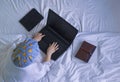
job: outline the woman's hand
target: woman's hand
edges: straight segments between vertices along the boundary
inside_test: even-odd
[[[47,55],[51,56],[53,53],[59,49],[59,44],[58,46],[57,42],[53,42],[48,48],[47,51]]]
[[[33,39],[35,39],[37,41],[41,41],[41,40],[45,35],[42,34],[42,33],[38,33],[34,35]]]

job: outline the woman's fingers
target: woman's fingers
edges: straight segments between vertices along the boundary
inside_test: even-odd
[[[60,46],[57,44],[56,43],[55,48],[58,48]]]
[[[54,47],[55,43],[54,41],[50,46]]]
[[[48,45],[52,47],[56,50],[60,49],[59,48],[59,46],[57,42],[53,42],[54,43],[50,44]]]
[[[57,42],[55,42],[54,41],[53,46],[55,50],[55,51],[59,49],[59,46]]]
[[[60,48],[56,47],[58,48],[55,48],[55,52],[56,51]]]
[[[53,42],[52,45],[54,47],[56,47],[57,43],[58,42]]]
[[[41,35],[42,39],[45,35]]]
[[[38,33],[36,34],[42,35],[42,33]]]
[[[44,34],[40,33],[38,34],[42,37],[46,36]]]

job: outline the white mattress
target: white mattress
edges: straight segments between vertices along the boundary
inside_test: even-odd
[[[120,32],[120,14],[119,5],[120,1],[118,0],[29,0],[31,1],[25,0],[1,0],[0,3],[0,11],[1,9],[0,16],[0,82],[5,82],[9,80],[9,82],[21,82],[16,79],[16,77],[11,77],[15,79],[10,80],[7,74],[10,69],[7,69],[5,65],[6,65],[9,60],[9,57],[12,52],[12,49],[16,46],[14,45],[25,39],[25,37],[35,33],[42,29],[45,25],[47,20],[48,11],[49,7],[71,24],[77,29],[79,30],[79,32],[76,37],[74,41],[67,51],[55,62],[53,63],[49,72],[42,78],[38,76],[37,81],[33,81],[36,82],[120,82],[119,75],[120,77],[120,65],[119,60],[120,62],[119,54],[120,52],[119,47],[120,47],[119,43],[120,38],[119,33],[114,33],[116,32]],[[32,9],[32,8],[36,8],[44,17],[44,18],[31,32],[27,32],[23,26],[19,23],[19,21],[26,13]],[[83,40],[86,40],[91,43],[97,46],[97,48],[89,62],[90,63],[85,63],[78,59],[74,57],[79,47],[79,46]],[[111,33],[98,33],[100,32],[113,32]],[[16,71],[12,74],[10,75],[14,75],[17,71]],[[21,81],[24,82],[31,82],[29,81]],[[4,51],[9,51],[7,52]],[[31,78],[32,80],[32,75]]]

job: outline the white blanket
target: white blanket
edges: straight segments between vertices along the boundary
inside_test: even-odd
[[[4,81],[7,82],[27,82],[25,81],[29,82],[33,82],[36,81],[41,78],[45,76],[43,75],[45,75],[48,70],[49,72],[49,68],[52,63],[52,61],[48,62],[42,63],[42,59],[43,55],[40,54],[35,60],[35,62],[31,64],[31,65],[24,68],[20,68],[14,65],[14,64],[11,59],[11,57],[13,50],[16,46],[16,45],[25,40],[26,36],[22,35],[1,35],[0,38],[1,42],[1,46],[0,49],[1,47],[0,54],[1,52],[0,57],[0,77],[2,74],[2,78],[4,78]]]
[[[28,12],[33,8],[34,8],[45,18],[30,32],[35,33],[37,32],[46,25],[48,12],[49,8],[56,12],[56,13],[62,17],[77,29],[81,32],[81,31],[88,32],[120,32],[120,27],[119,29],[120,23],[119,24],[120,18],[120,4],[119,6],[120,1],[118,0],[29,0],[31,1],[25,0],[1,0],[0,3],[0,12],[1,10],[0,17],[0,33],[13,33],[11,34],[18,33],[22,33],[26,34],[27,32],[23,26],[19,23],[19,20]]]
[[[3,35],[0,36],[0,45],[4,45],[4,47],[2,46],[0,46],[0,63],[0,76],[1,81],[0,82],[7,82],[8,79],[9,81],[10,82],[49,82],[114,82],[112,81],[118,82],[120,81],[119,77],[120,75],[119,70],[120,72],[120,62],[119,64],[120,58],[120,54],[119,56],[120,50],[120,44],[119,46],[120,38],[119,33],[109,34],[111,33],[98,33],[100,34],[92,33],[94,34],[88,33],[79,33],[76,37],[73,43],[67,50],[58,60],[54,62],[47,73],[46,72],[47,69],[42,70],[42,75],[40,70],[38,70],[40,66],[41,65],[34,64],[29,67],[26,69],[22,69],[22,70],[18,72],[18,70],[11,70],[14,69],[14,65],[10,63],[11,59],[10,61],[9,58],[13,48],[15,47],[15,44],[11,45],[8,44],[10,44],[18,42],[22,41],[25,37],[22,35],[9,35],[9,37],[8,39],[8,35],[3,37]],[[85,63],[82,61],[74,57],[75,53],[76,54],[79,47],[83,40],[85,40],[97,46],[96,50],[90,60],[89,63]],[[21,80],[21,75],[19,74],[24,74],[28,75],[25,73],[28,73],[29,79],[30,80],[26,79],[27,75],[26,77],[22,77],[22,80],[26,80],[24,81],[19,81],[19,77]],[[10,77],[6,77],[8,73],[9,74],[11,75],[11,76],[15,74],[17,76],[15,77],[11,77],[14,79],[10,79]],[[7,65],[9,60],[10,67],[9,65],[7,69],[6,67],[6,63]],[[32,71],[34,67],[35,68],[33,73],[31,70],[32,68]],[[21,40],[19,38],[22,37]],[[20,40],[18,41],[17,39],[18,39]],[[21,72],[25,71],[24,72],[24,73]],[[33,77],[34,79],[34,81],[33,81]],[[32,72],[30,73],[27,72]],[[4,49],[4,51],[2,50]],[[36,76],[34,77],[32,76]],[[8,69],[9,68],[11,69]]]
[[[80,32],[82,31],[93,32],[120,32],[119,23],[120,19],[119,0],[28,0],[1,0],[0,3],[0,57],[0,82],[8,82],[7,79],[10,82],[19,82],[18,79],[26,80],[21,82],[30,82],[26,77],[22,78],[18,71],[13,70],[12,67],[14,66],[10,60],[10,55],[12,54],[12,50],[16,47],[16,43],[17,44],[25,39],[26,35],[33,34],[41,30],[45,25],[47,20],[48,11],[49,7],[71,24]],[[38,80],[33,82],[120,82],[119,75],[120,77],[119,69],[120,71],[119,54],[119,46],[120,48],[119,39],[119,33],[87,33],[78,33],[74,41],[70,47],[68,49],[56,62],[52,63],[52,65],[50,68],[50,72],[47,68],[42,71],[43,74],[41,76],[41,70],[38,70],[39,65],[33,65],[29,68],[33,68],[36,67],[36,69],[33,69],[38,73],[30,75],[29,76],[29,80]],[[32,9],[33,8],[34,8],[44,16],[44,18],[29,34],[25,29],[19,22],[19,21],[26,13]],[[86,40],[91,43],[97,46],[96,50],[90,60],[89,63],[85,63],[78,59],[74,57],[81,44],[83,40]],[[26,71],[26,76],[27,74],[27,70],[23,70]],[[8,76],[12,75],[12,78]],[[44,68],[46,65],[42,67]]]

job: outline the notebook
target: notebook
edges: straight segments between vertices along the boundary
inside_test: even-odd
[[[50,43],[51,44],[53,42],[57,42],[59,45],[59,49],[52,55],[52,59],[55,60],[57,60],[67,49],[71,44],[73,41],[75,37],[78,32],[79,31],[75,28],[61,17],[55,13],[55,12],[50,9],[49,10],[47,22],[47,24],[40,32],[46,35],[39,43],[40,48],[45,54],[46,52],[46,51]]]
[[[21,18],[19,22],[29,31],[33,29],[43,18],[43,17],[37,10],[33,8],[34,9],[31,9],[22,19]]]
[[[96,48],[96,46],[92,44],[88,43],[90,42],[84,41],[83,42],[76,55],[74,56],[81,60],[85,62],[88,62]]]

